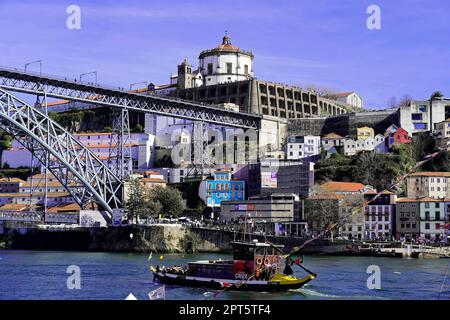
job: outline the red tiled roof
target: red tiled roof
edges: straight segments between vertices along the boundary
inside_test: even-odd
[[[450,172],[416,172],[412,174],[409,176],[414,176],[419,177],[417,176],[430,177],[450,177]]]
[[[424,197],[422,198],[399,198],[398,197],[397,202],[401,203],[414,202],[450,202],[450,198],[443,198],[437,199],[428,197]]]
[[[325,183],[320,186],[321,189],[324,190],[332,192],[357,192],[362,190],[366,187],[362,184],[360,183],[346,182],[342,182],[330,181]]]
[[[166,182],[164,179],[160,178],[143,178],[139,180],[142,180],[140,181],[147,182],[163,183],[167,183]]]
[[[328,134],[322,137],[322,139],[343,139],[343,137],[333,132],[333,133]]]
[[[81,209],[81,207],[76,203],[66,203],[68,204],[64,204],[52,207],[48,209],[48,212],[55,213],[63,212],[67,212],[80,211]]]

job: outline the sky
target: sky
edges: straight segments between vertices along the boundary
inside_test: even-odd
[[[128,87],[132,83],[146,81],[158,84],[166,84],[179,63],[186,58],[196,67],[200,51],[218,46],[227,29],[233,44],[245,50],[251,50],[255,54],[254,66],[255,76],[259,79],[295,85],[328,88],[341,92],[355,91],[362,95],[366,108],[385,108],[392,96],[400,98],[406,94],[416,99],[426,99],[437,89],[450,97],[450,1],[446,0],[269,0],[187,0],[157,1],[151,0],[111,1],[87,1],[83,0],[59,1],[0,0],[0,66],[24,68],[25,63],[42,59],[44,73],[77,79],[80,74],[96,70],[100,84]],[[66,12],[68,5],[78,5],[81,11],[81,30],[70,30],[65,24],[70,15]],[[381,30],[368,30],[366,22],[370,15],[366,10],[372,4],[381,8]],[[39,64],[31,64],[29,70],[38,71]]]

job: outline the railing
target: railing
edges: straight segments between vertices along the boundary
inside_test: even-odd
[[[39,213],[31,211],[1,211],[0,214],[0,221],[11,221],[32,222],[38,222],[42,221],[42,215]]]

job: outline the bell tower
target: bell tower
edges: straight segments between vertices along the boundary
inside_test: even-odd
[[[182,63],[178,65],[177,89],[180,90],[185,89],[192,88],[193,78],[193,73],[192,66],[187,60],[186,58]]]

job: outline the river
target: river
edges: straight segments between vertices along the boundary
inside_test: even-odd
[[[123,299],[130,293],[140,299],[148,299],[147,293],[161,285],[152,281],[152,275],[149,270],[150,264],[183,265],[190,261],[217,258],[228,259],[228,254],[163,255],[153,254],[149,262],[147,254],[125,253],[77,252],[24,251],[0,250],[0,300],[11,299]],[[304,265],[319,275],[304,288],[283,293],[255,293],[226,291],[213,299],[287,299],[291,300],[322,299],[450,299],[450,279],[444,280],[450,261],[446,259],[434,260],[414,259],[357,257],[305,256]],[[166,299],[192,299],[197,300],[213,298],[214,292],[208,289],[175,287],[166,286]],[[381,289],[370,290],[367,286],[367,280],[370,274],[366,273],[367,266],[377,265],[381,271]],[[81,273],[81,289],[67,289],[67,268],[72,265],[78,266]],[[296,269],[299,276],[304,274]]]

